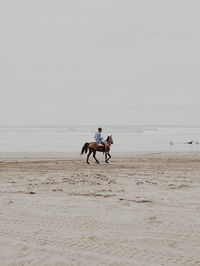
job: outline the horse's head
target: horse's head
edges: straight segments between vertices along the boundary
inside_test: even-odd
[[[107,137],[106,141],[111,144],[115,143],[113,141],[112,135],[111,135]]]

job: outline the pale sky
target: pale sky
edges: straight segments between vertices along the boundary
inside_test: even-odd
[[[200,125],[200,15],[200,0],[194,0],[88,0],[9,0],[0,2],[0,26],[1,30],[0,57],[0,125],[10,125],[15,124],[22,125],[38,124],[42,125],[95,124],[99,125],[110,124],[155,124],[185,124]]]

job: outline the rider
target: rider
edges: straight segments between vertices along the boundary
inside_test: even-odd
[[[98,129],[98,133],[97,131],[94,137],[95,141],[100,144],[103,144],[105,147],[105,143],[102,136],[101,135],[102,128],[99,127]]]

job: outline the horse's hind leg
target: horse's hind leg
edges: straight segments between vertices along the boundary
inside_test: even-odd
[[[87,156],[87,161],[86,161],[89,165],[89,158],[92,152],[90,149],[89,152]]]
[[[96,156],[96,151],[93,151],[93,156],[96,161],[96,163],[100,164],[99,163],[99,162],[96,157],[95,154]]]

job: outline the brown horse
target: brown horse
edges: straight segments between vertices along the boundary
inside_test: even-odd
[[[92,152],[93,154],[93,156],[96,161],[96,163],[100,163],[99,162],[96,157],[96,153],[97,151],[105,153],[105,161],[107,164],[110,158],[111,158],[110,151],[110,147],[113,142],[112,135],[110,136],[108,136],[105,142],[105,144],[98,144],[97,142],[85,143],[83,147],[82,146],[81,156],[84,152],[86,153],[88,152],[87,159],[86,163],[87,162],[89,165],[89,158]],[[88,151],[89,150],[89,153]]]

